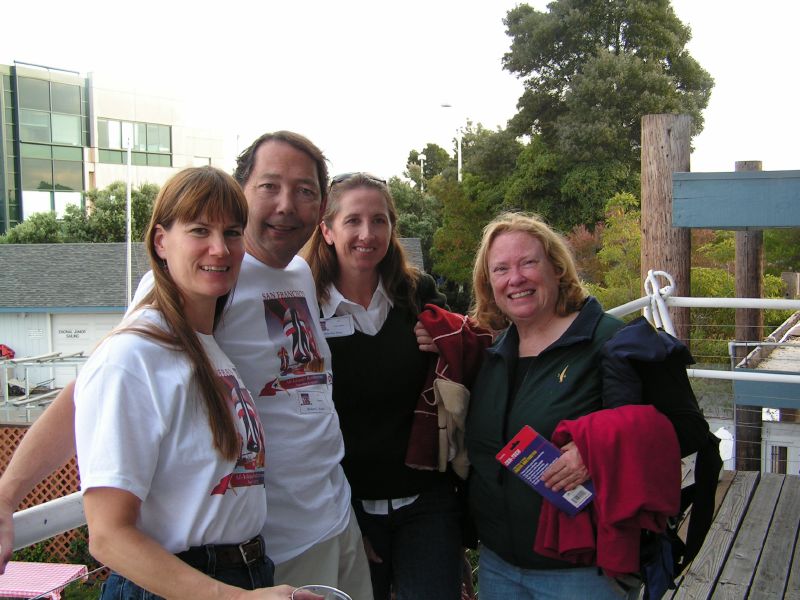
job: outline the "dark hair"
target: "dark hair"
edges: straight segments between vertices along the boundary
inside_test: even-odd
[[[212,366],[201,342],[186,319],[181,292],[164,266],[164,262],[158,255],[154,244],[158,226],[168,230],[178,221],[189,222],[202,218],[213,220],[230,220],[245,227],[247,222],[247,203],[240,186],[231,176],[211,166],[181,170],[166,183],[157,196],[145,238],[145,242],[154,278],[154,286],[137,306],[152,305],[161,312],[168,328],[168,332],[155,327],[133,325],[118,331],[132,331],[184,352],[187,354],[207,410],[214,445],[223,457],[230,460],[238,456],[242,442],[234,424],[225,388]],[[231,292],[217,299],[214,319],[215,327]]]
[[[321,196],[324,200],[327,194],[328,176],[327,160],[322,151],[306,137],[290,131],[282,130],[263,134],[259,137],[237,157],[237,163],[233,176],[243,189],[251,175],[257,150],[262,144],[273,141],[283,142],[308,155],[316,165]]]
[[[419,270],[409,263],[397,232],[397,212],[394,201],[387,185],[369,175],[358,173],[332,185],[328,193],[328,199],[322,219],[326,226],[330,228],[341,207],[341,198],[347,192],[357,188],[370,188],[378,190],[385,199],[391,227],[389,244],[386,254],[377,266],[384,288],[392,302],[418,312],[421,307],[417,306],[416,293]],[[327,244],[322,234],[321,228],[317,227],[301,253],[310,266],[316,285],[318,298],[320,303],[327,301],[329,297],[329,286],[340,272],[335,247]]]

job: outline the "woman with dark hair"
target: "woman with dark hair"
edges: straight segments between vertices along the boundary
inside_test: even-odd
[[[244,253],[243,230],[247,221],[247,203],[237,182],[212,166],[183,170],[166,183],[156,200],[145,240],[154,276],[154,287],[97,348],[79,375],[75,388],[75,427],[77,452],[92,554],[113,570],[101,596],[105,599],[150,598],[239,598],[286,599],[294,590],[289,586],[257,590],[271,584],[273,567],[259,534],[266,517],[264,434],[251,398],[232,364],[213,340],[213,331],[236,281]]]
[[[430,365],[430,355],[420,351],[414,329],[418,315],[426,303],[445,304],[432,279],[409,264],[398,238],[396,209],[386,182],[366,173],[351,173],[333,177],[322,222],[303,252],[315,278],[324,327],[333,358],[333,396],[345,441],[344,469],[352,489],[353,501],[367,548],[375,600],[388,600],[393,592],[398,600],[447,600],[460,598],[462,555],[458,505],[452,474],[431,470],[419,470],[405,465],[416,405]]]

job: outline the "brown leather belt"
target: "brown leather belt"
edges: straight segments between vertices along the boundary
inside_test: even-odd
[[[263,539],[260,535],[240,544],[213,544],[189,548],[188,550],[175,554],[178,558],[191,565],[202,570],[212,563],[218,568],[231,568],[248,566],[265,557],[265,552]]]

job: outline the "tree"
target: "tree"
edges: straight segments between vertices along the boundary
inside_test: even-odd
[[[10,229],[6,235],[0,236],[0,240],[4,243],[18,244],[33,243],[58,243],[63,241],[60,225],[57,220],[55,212],[47,212],[43,213],[36,213],[32,215],[19,224]]]
[[[40,213],[33,215],[22,223],[11,229],[6,236],[0,236],[0,242],[13,243],[49,243],[124,242],[126,238],[126,191],[124,183],[118,181],[101,190],[91,190],[86,192],[87,210],[75,205],[67,206],[63,219],[58,221],[54,213]],[[150,218],[154,201],[159,189],[158,185],[146,183],[131,190],[132,237],[133,241],[141,241]]]
[[[421,242],[424,264],[429,270],[432,264],[430,252],[433,242],[434,234],[441,224],[441,203],[434,195],[423,193],[398,177],[392,177],[388,183],[389,188],[394,200],[398,213],[398,233],[403,237],[419,238]]]
[[[593,231],[584,225],[576,226],[566,237],[574,256],[579,276],[586,283],[599,284],[603,279],[604,269],[597,254],[602,246],[602,237],[605,227],[603,223],[598,223]]]
[[[468,121],[462,136],[462,151],[463,171],[479,177],[485,181],[494,184],[505,183],[509,175],[514,169],[523,146],[510,131],[500,129],[493,131],[484,128],[481,123],[474,125]]]
[[[543,13],[523,4],[508,12],[505,23],[512,41],[510,51],[503,57],[503,67],[524,80],[525,90],[518,104],[519,111],[508,124],[512,135],[530,135],[532,148],[520,155],[513,181],[509,187],[508,204],[537,211],[563,229],[601,220],[605,202],[618,192],[638,193],[640,165],[641,116],[648,113],[675,112],[691,114],[695,135],[703,129],[702,111],[707,104],[714,81],[685,50],[691,32],[676,16],[668,0],[554,0]]]
[[[641,236],[639,203],[637,198],[630,194],[616,194],[606,205],[604,226],[601,233],[602,247],[597,254],[597,258],[605,270],[602,282],[588,286],[591,292],[598,297],[604,307],[611,308],[641,297],[640,262],[640,252]]]
[[[124,182],[118,181],[101,190],[92,190],[87,193],[87,202],[90,206],[86,221],[85,241],[96,242],[118,242],[125,241],[126,235],[126,190]],[[146,183],[137,188],[131,189],[132,240],[137,241],[142,241],[151,214],[154,201],[159,189],[155,184]]]
[[[411,149],[407,162],[407,171],[406,175],[416,183],[419,184],[419,170],[412,167],[418,167],[420,154],[424,154],[425,158],[422,176],[425,182],[430,180],[434,177],[441,174],[451,165],[453,160],[446,150],[436,144],[428,142],[421,153]]]
[[[589,95],[594,101],[601,114],[609,104],[623,106],[611,91],[650,102],[666,94],[665,102],[678,104],[675,108],[692,116],[696,133],[702,130],[702,110],[707,105],[713,80],[688,53],[685,46],[691,38],[691,30],[678,19],[668,0],[556,0],[548,5],[548,12],[542,12],[523,4],[509,11],[504,22],[512,41],[510,51],[503,56],[503,68],[524,79],[525,91],[519,102],[520,112],[512,119],[511,128],[518,134],[543,133],[548,142],[559,137],[559,119],[575,110],[573,94]],[[626,74],[627,88],[637,84],[638,89],[618,88],[615,76],[606,82],[600,81],[612,74]],[[630,142],[637,145],[639,137],[631,131]],[[634,127],[636,123],[623,121],[617,123]],[[665,82],[672,82],[668,90],[663,89]]]
[[[481,198],[480,179],[470,174],[464,174],[464,185],[459,185],[456,181],[440,177],[433,180],[430,185],[432,193],[442,201],[442,224],[434,236],[432,252],[433,262],[433,271],[447,280],[443,290],[448,296],[448,301],[452,310],[467,312],[469,303],[473,265],[484,225],[495,215]]]
[[[764,246],[766,261],[765,272],[779,276],[781,272],[793,272],[800,271],[800,228],[770,229],[764,232]]]

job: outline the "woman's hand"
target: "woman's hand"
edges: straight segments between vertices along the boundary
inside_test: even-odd
[[[369,540],[366,536],[362,536],[363,545],[365,550],[365,553],[369,561],[370,562],[379,564],[383,563],[381,558],[374,549]]]
[[[438,354],[439,352],[438,348],[434,342],[433,338],[421,322],[418,321],[414,328],[415,333],[420,351],[425,352],[430,352]]]
[[[575,488],[589,479],[589,474],[584,464],[576,445],[572,442],[569,442],[560,449],[563,454],[542,474],[542,480],[548,488],[557,492],[563,490],[569,491]]]

